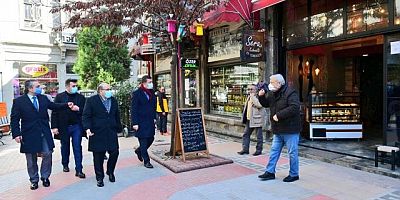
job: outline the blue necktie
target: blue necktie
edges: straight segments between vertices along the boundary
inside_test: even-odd
[[[34,96],[32,98],[33,100],[33,104],[37,111],[39,110],[37,98],[38,97]]]

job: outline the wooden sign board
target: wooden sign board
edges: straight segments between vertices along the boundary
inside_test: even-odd
[[[203,113],[201,108],[187,108],[183,109],[178,109],[177,111],[175,127],[175,144],[173,154],[174,158],[177,152],[181,152],[183,161],[185,162],[185,156],[188,154],[193,154],[204,153],[209,156],[208,146]]]

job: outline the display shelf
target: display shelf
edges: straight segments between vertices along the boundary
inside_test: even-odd
[[[309,96],[309,105],[307,115],[308,113],[307,119],[310,124],[310,138],[313,139],[353,138],[362,138],[362,123],[360,117],[360,109],[359,104],[360,100],[359,93],[338,93],[334,94],[330,93],[314,93]]]

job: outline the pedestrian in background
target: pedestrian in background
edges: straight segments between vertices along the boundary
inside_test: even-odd
[[[46,96],[42,95],[41,96],[42,90],[38,81],[34,80],[27,80],[25,83],[25,94],[15,99],[12,106],[11,117],[11,126],[12,136],[15,141],[20,144],[20,152],[25,154],[27,165],[27,170],[31,181],[30,189],[35,190],[38,188],[39,176],[37,161],[37,157],[41,155],[42,159],[40,170],[40,178],[42,181],[44,187],[49,187],[50,183],[49,179],[52,169],[52,154],[54,146],[54,143],[50,128],[49,121],[48,109],[55,110],[72,109],[76,110],[71,102],[60,104],[52,103]]]
[[[157,94],[157,112],[159,120],[159,130],[162,136],[163,135],[168,135],[167,132],[167,117],[169,109],[168,108],[168,100],[165,93],[165,89],[164,87],[160,87],[160,89],[158,93]]]
[[[154,141],[155,130],[156,108],[156,98],[153,89],[153,85],[152,80],[150,76],[146,75],[142,77],[140,86],[137,90],[133,92],[132,98],[131,115],[133,128],[136,132],[136,137],[138,138],[140,146],[135,150],[136,155],[140,161],[144,161],[144,166],[147,168],[153,168],[153,166],[150,162],[150,159],[148,153],[148,149]]]
[[[274,133],[269,157],[269,161],[266,167],[265,173],[259,176],[262,180],[268,180],[275,179],[275,175],[276,165],[279,159],[283,146],[287,145],[290,163],[289,175],[282,180],[285,182],[291,182],[299,180],[299,165],[298,152],[299,134],[301,129],[300,122],[300,107],[299,96],[293,88],[287,86],[283,77],[281,74],[275,74],[270,77],[270,82],[268,86],[269,91],[261,90],[259,92],[259,100],[262,105],[270,108],[271,124],[273,135]]]
[[[242,150],[238,154],[242,155],[249,154],[250,137],[253,131],[255,131],[257,135],[257,141],[256,150],[253,155],[256,156],[262,154],[263,144],[263,136],[262,129],[265,119],[265,111],[263,107],[260,103],[258,99],[257,92],[257,85],[248,85],[248,94],[249,94],[245,103],[243,112],[242,117],[242,121],[245,126],[242,144]]]
[[[62,157],[61,162],[63,166],[63,172],[70,172],[69,165],[70,149],[71,137],[72,139],[72,146],[75,162],[75,176],[81,178],[86,178],[85,174],[83,173],[82,156],[82,137],[87,136],[84,133],[82,125],[82,115],[84,108],[86,100],[84,96],[78,93],[77,80],[75,79],[66,79],[65,84],[66,89],[64,92],[57,94],[54,101],[57,103],[73,102],[78,110],[74,111],[70,110],[56,111],[52,113],[51,122],[51,126],[53,134],[55,139],[59,139],[61,143],[61,155]]]
[[[120,114],[117,100],[112,96],[112,92],[109,85],[105,83],[100,83],[97,89],[98,94],[88,98],[84,108],[82,119],[83,127],[89,139],[89,149],[93,154],[94,168],[98,187],[103,187],[104,185],[103,179],[105,178],[103,165],[106,152],[108,152],[109,156],[107,163],[107,169],[106,173],[109,177],[109,182],[115,182],[115,177],[114,173],[119,154],[118,133],[122,132],[122,126],[120,118]]]

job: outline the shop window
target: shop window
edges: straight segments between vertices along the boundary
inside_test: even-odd
[[[75,65],[70,63],[66,65],[66,73],[69,74],[76,74],[73,69],[74,66]]]
[[[389,23],[388,5],[386,0],[367,1],[365,0],[349,0],[347,10],[347,33],[350,34],[366,31],[382,28],[388,27]]]
[[[184,83],[185,81],[185,86],[184,101],[186,106],[191,107],[195,107],[196,105],[196,97],[197,99],[196,90],[196,71],[194,70],[185,70],[185,78]]]
[[[257,83],[259,79],[258,63],[251,64],[237,65],[212,68],[210,71],[210,79],[211,89],[210,87],[211,95],[211,103],[210,112],[213,114],[218,114],[231,116],[240,117],[243,111],[244,104],[247,98],[246,91],[248,85]]]
[[[344,0],[339,1],[321,0],[313,1],[312,2],[311,25],[311,40],[315,41],[327,38],[335,37],[339,36],[343,34],[343,14]]]
[[[41,85],[46,85],[46,93],[54,97],[57,95],[58,91],[57,67],[57,65],[53,64],[38,64],[22,63],[19,65],[15,65],[14,70],[18,72],[18,76],[13,79],[14,97],[16,98],[24,94],[24,84],[26,80],[33,79],[38,80]]]
[[[156,80],[157,90],[161,87],[163,87],[165,88],[165,92],[166,96],[169,100],[168,102],[169,110],[171,110],[172,106],[170,99],[171,97],[171,75],[169,74],[161,74],[156,76]]]
[[[394,5],[395,10],[394,17],[395,15],[395,19],[394,21],[395,25],[400,25],[400,0],[395,0]]]
[[[394,142],[400,142],[400,52],[398,51],[400,44],[400,35],[398,34],[387,38],[387,42],[388,42],[386,51],[387,55],[386,59],[387,65],[387,81],[386,85],[387,97],[387,112],[385,116],[387,116],[386,121],[386,140],[389,145],[394,145]]]
[[[287,3],[286,4],[284,13],[286,13],[285,18],[286,28],[285,32],[286,36],[286,42],[289,44],[295,44],[303,42],[306,42],[308,37],[308,23],[307,4],[307,0],[289,0],[285,2]]]
[[[42,3],[41,0],[26,0],[22,1],[24,2],[24,28],[35,29],[41,30],[42,29],[41,18],[41,7]]]

